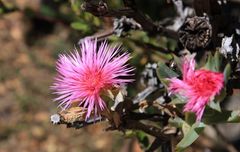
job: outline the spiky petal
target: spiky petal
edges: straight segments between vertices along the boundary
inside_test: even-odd
[[[122,85],[134,80],[126,78],[131,75],[133,68],[127,66],[127,62],[130,58],[128,53],[124,53],[119,55],[120,50],[120,46],[112,47],[108,45],[106,41],[101,43],[99,47],[97,45],[97,40],[84,39],[80,45],[80,51],[76,50],[69,55],[63,54],[59,55],[59,58],[56,66],[58,74],[52,87],[54,91],[58,96],[55,100],[60,102],[59,106],[63,106],[63,109],[69,108],[72,103],[78,103],[78,105],[82,107],[87,108],[87,112],[86,119],[90,117],[91,113],[97,114],[107,106],[101,97],[101,94],[108,89]]]
[[[187,98],[188,101],[184,107],[184,112],[188,111],[193,112],[195,113],[197,117],[197,121],[200,121],[202,117],[205,107],[215,95],[219,94],[220,91],[223,87],[224,78],[223,74],[218,72],[214,72],[209,70],[199,69],[201,70],[195,70],[195,60],[192,58],[188,59],[186,58],[183,64],[183,80],[182,80],[175,78],[171,78],[169,88],[170,92],[175,93],[177,93]]]

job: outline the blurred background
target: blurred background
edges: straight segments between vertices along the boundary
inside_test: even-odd
[[[77,130],[71,128],[67,129],[65,125],[53,125],[50,121],[50,116],[58,111],[57,107],[57,103],[51,102],[54,97],[49,88],[52,84],[56,72],[55,65],[59,53],[65,53],[71,51],[77,44],[80,39],[97,33],[97,35],[111,32],[113,24],[111,18],[97,18],[88,13],[82,12],[81,7],[82,0],[0,0],[0,101],[0,152],[101,152],[114,152],[118,151],[123,152],[141,152],[140,145],[135,138],[130,138],[124,139],[124,134],[120,132],[105,132],[104,129],[108,124],[103,122]],[[132,54],[131,64],[137,68],[136,73],[136,77],[137,81],[129,87],[129,96],[134,96],[138,91],[142,89],[138,82],[140,74],[146,63],[157,61],[160,59],[166,60],[171,57],[166,54],[156,51],[159,48],[145,48],[141,42],[146,42],[172,50],[176,48],[177,42],[173,40],[158,36],[153,38],[147,36],[146,32],[136,31],[130,31],[131,36],[121,38],[114,36],[110,36],[109,41],[113,42],[117,41],[123,43],[125,48]],[[138,7],[145,13],[155,20],[172,16],[176,13],[172,5],[163,0],[150,0],[152,2],[137,0]],[[122,0],[108,0],[108,4],[113,8],[123,7]],[[235,99],[238,101],[239,97]]]
[[[52,84],[55,73],[55,62],[59,53],[63,53],[72,50],[77,43],[79,39],[91,34],[95,32],[101,25],[100,21],[89,14],[81,14],[79,6],[71,5],[71,1],[57,0],[4,0],[0,2],[0,44],[1,48],[0,53],[0,144],[0,152],[81,152],[118,151],[123,144],[122,133],[112,132],[104,132],[103,129],[107,127],[102,123],[78,130],[72,129],[67,129],[64,125],[60,126],[55,126],[50,123],[50,115],[57,112],[57,103],[52,102],[53,96],[49,87]],[[125,141],[130,144],[133,141]]]
[[[80,39],[98,32],[103,33],[107,32],[112,26],[112,19],[104,18],[99,19],[88,13],[82,12],[80,7],[82,0],[0,0],[0,44],[1,48],[0,53],[0,119],[0,152],[79,152],[97,152],[102,151],[106,152],[115,151],[141,151],[136,139],[124,139],[123,133],[119,132],[105,132],[104,130],[107,126],[104,122],[77,130],[71,128],[67,129],[65,125],[55,126],[50,121],[50,116],[58,111],[57,107],[57,103],[51,102],[54,97],[49,88],[52,84],[56,72],[55,65],[59,53],[65,53],[72,50],[77,44]],[[139,73],[150,58],[159,59],[152,55],[151,50],[143,56],[143,49],[130,42],[126,39],[121,39],[112,35],[109,41],[121,41],[125,44],[125,48],[133,53],[132,64],[139,67]],[[140,40],[149,41],[149,39],[144,32],[135,32],[135,38]],[[121,0],[108,1],[112,7],[115,8],[122,6]],[[134,95],[138,89],[130,89],[130,95]],[[137,87],[134,84],[132,88]],[[131,51],[135,48],[135,52]]]

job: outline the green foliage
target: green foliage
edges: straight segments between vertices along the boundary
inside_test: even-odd
[[[192,113],[186,113],[186,121],[178,117],[169,119],[169,124],[176,127],[181,128],[183,133],[183,137],[181,141],[177,144],[176,151],[178,152],[182,152],[189,146],[198,138],[200,134],[204,129],[206,125],[204,123],[200,122],[195,122],[195,115]]]
[[[90,31],[90,27],[85,23],[81,22],[72,22],[71,25],[72,28],[76,30],[79,30],[85,33],[85,32],[89,32]]]
[[[136,136],[139,141],[143,146],[147,148],[149,145],[149,140],[147,135],[145,135],[147,134],[142,131],[136,131]]]
[[[125,137],[132,138],[132,137],[136,137],[140,143],[141,143],[144,148],[148,148],[150,143],[149,140],[149,139],[146,133],[142,131],[131,130],[127,130],[125,133]]]
[[[222,55],[220,55],[220,54],[217,50],[216,53],[213,55],[209,54],[207,61],[204,67],[205,68],[212,71],[219,72],[220,72],[221,68],[222,59]]]
[[[205,124],[203,123],[198,122],[194,123],[191,127],[189,124],[185,123],[183,123],[182,128],[184,135],[183,139],[177,144],[177,146],[176,151],[178,152],[182,152],[198,138],[200,133],[204,130],[205,126]]]
[[[220,104],[226,97],[226,90],[227,89],[223,88],[220,93],[220,94],[214,97],[213,98],[205,109],[203,117],[202,122],[197,122],[196,119],[195,113],[185,112],[185,117],[184,119],[176,117],[176,118],[169,119],[169,124],[182,129],[183,134],[183,138],[177,145],[176,151],[182,152],[196,140],[199,136],[199,135],[203,130],[206,124],[211,124],[223,122],[239,122],[240,118],[240,111],[230,111],[222,110]],[[229,63],[225,67],[222,65],[223,61],[222,55],[218,51],[213,55],[209,55],[206,63],[203,68],[213,71],[219,72],[223,72],[225,80],[225,85],[231,74],[231,67]],[[168,67],[163,63],[160,62],[158,65],[159,67],[157,73],[159,78],[163,83],[166,87],[168,84],[168,79],[173,77],[177,77],[180,75]],[[182,96],[178,95],[174,95],[170,104],[176,105],[176,107],[180,107],[180,111],[181,110],[186,101]],[[173,59],[177,65],[177,69],[181,70],[182,66],[181,61],[177,56],[173,55]]]
[[[207,124],[225,123],[227,122],[227,123],[231,122],[231,123],[235,122],[234,123],[238,122],[239,124],[240,120],[240,111],[238,110],[229,111],[227,110],[223,110],[220,112],[211,108],[207,106],[205,110],[203,119],[202,121]]]
[[[224,81],[225,85],[226,85],[231,74],[231,65],[228,63],[225,67],[223,74],[224,74]]]
[[[158,65],[157,73],[159,78],[161,79],[166,78],[170,78],[176,77],[180,76],[166,65],[163,63],[159,62]]]
[[[167,89],[168,84],[168,80],[166,79],[174,77],[178,77],[179,75],[167,66],[165,63],[159,62],[158,65],[157,71],[157,75],[160,80]]]

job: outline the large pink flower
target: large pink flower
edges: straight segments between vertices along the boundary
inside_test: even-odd
[[[205,107],[213,97],[219,93],[223,86],[224,78],[223,74],[218,72],[214,72],[209,70],[200,69],[202,70],[195,70],[195,61],[192,57],[191,59],[185,59],[184,63],[183,64],[183,80],[182,80],[175,78],[171,78],[170,80],[170,84],[169,88],[170,92],[175,93],[177,93],[187,98],[188,101],[184,107],[184,112],[188,111],[193,112],[196,114],[198,122],[199,121],[200,121],[202,117]]]
[[[96,114],[103,109],[107,106],[101,97],[101,94],[108,89],[110,89],[132,81],[132,79],[124,79],[124,77],[131,76],[130,72],[134,69],[128,66],[126,62],[129,60],[129,53],[123,53],[119,56],[120,46],[110,47],[106,41],[101,43],[98,48],[96,40],[84,39],[80,45],[80,53],[76,50],[69,55],[64,54],[60,55],[57,64],[57,68],[58,74],[52,87],[54,91],[59,97],[55,99],[55,100],[60,102],[60,106],[63,106],[64,109],[68,108],[73,102],[77,102],[79,106],[87,108],[87,112],[86,119],[89,118],[92,112]]]

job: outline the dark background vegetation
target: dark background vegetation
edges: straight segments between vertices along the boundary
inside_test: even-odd
[[[50,115],[57,112],[57,103],[52,102],[53,96],[49,87],[52,84],[55,73],[55,62],[59,53],[63,53],[72,50],[80,38],[89,35],[98,30],[94,23],[92,22],[90,14],[82,15],[86,18],[78,17],[72,9],[70,1],[56,0],[6,0],[0,2],[0,44],[1,48],[0,53],[0,144],[0,152],[80,152],[119,151],[124,142],[122,139],[122,134],[118,133],[104,132],[102,128],[106,127],[103,123],[78,130],[72,129],[68,129],[64,126],[56,126],[52,125],[49,119]],[[87,21],[83,25],[82,29],[76,30],[71,27],[71,23],[77,20]],[[100,20],[96,19],[96,24],[100,24]],[[90,22],[85,19],[90,17]],[[125,142],[129,143],[129,140]]]
[[[103,131],[107,124],[103,122],[77,130],[71,128],[67,130],[64,125],[56,126],[52,125],[49,119],[50,115],[57,112],[57,103],[51,102],[54,97],[49,88],[52,84],[55,73],[55,63],[59,53],[65,53],[72,50],[77,44],[80,39],[97,33],[108,33],[112,26],[112,19],[108,18],[98,18],[88,13],[84,13],[80,8],[82,0],[0,0],[0,104],[0,152],[98,152],[100,151],[105,152],[118,151],[122,152],[131,151],[137,152],[141,151],[140,146],[135,138],[130,138],[124,139],[123,133],[119,132],[107,132]],[[131,37],[121,38],[114,36],[109,37],[109,41],[113,42],[117,41],[123,43],[125,48],[132,54],[131,64],[136,67],[136,77],[137,81],[129,87],[129,96],[134,96],[138,91],[142,89],[138,82],[139,74],[147,62],[152,62],[171,58],[167,55],[153,49],[144,48],[141,42],[146,42],[172,50],[176,48],[177,42],[171,39],[165,37],[157,36],[154,38],[148,37],[146,33],[141,31],[131,31]],[[175,15],[175,11],[172,5],[163,0],[137,0],[137,7],[147,14],[154,20],[159,20],[166,17],[170,17]],[[118,8],[122,6],[122,1],[118,0],[107,0],[112,8]],[[238,95],[235,100],[240,100]]]

